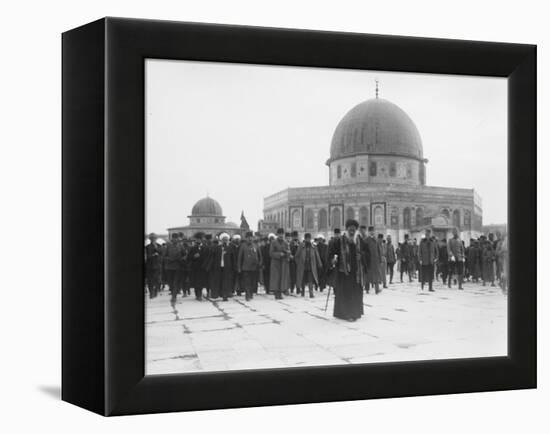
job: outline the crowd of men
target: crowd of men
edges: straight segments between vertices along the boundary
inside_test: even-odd
[[[347,220],[343,234],[338,228],[328,242],[321,233],[314,238],[307,232],[301,241],[297,232],[286,232],[281,228],[266,237],[248,231],[243,240],[238,234],[231,237],[225,233],[214,236],[197,232],[192,239],[185,238],[182,233],[172,233],[170,241],[160,244],[155,233],[148,236],[150,242],[145,247],[145,284],[150,298],[154,298],[167,286],[170,293],[170,302],[174,307],[178,295],[189,296],[192,289],[199,302],[204,297],[226,301],[231,297],[245,295],[246,301],[251,300],[260,288],[277,299],[295,293],[313,298],[316,292],[322,292],[327,288],[335,290],[334,316],[351,321],[357,320],[363,313],[363,294],[374,290],[375,295],[394,282],[394,269],[398,272],[400,281],[418,279],[422,289],[433,291],[433,280],[439,280],[450,288],[455,284],[461,290],[465,281],[480,282],[494,286],[498,283],[503,291],[507,292],[508,262],[508,245],[506,236],[499,233],[472,239],[467,247],[455,228],[451,239],[437,239],[427,228],[419,243],[406,234],[403,242],[394,244],[390,235],[376,234],[373,227],[360,226],[356,220]]]

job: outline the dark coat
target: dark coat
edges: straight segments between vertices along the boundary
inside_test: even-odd
[[[203,244],[196,244],[189,249],[188,260],[190,264],[190,284],[191,288],[200,289],[208,287],[208,276],[205,268],[207,264],[207,260],[209,256],[209,247]]]
[[[262,257],[259,249],[256,245],[245,242],[240,247],[238,255],[237,264],[237,269],[239,273],[243,271],[258,271],[262,264]]]
[[[380,246],[376,239],[369,236],[364,241],[365,249],[368,253],[366,260],[367,279],[366,279],[368,283],[379,283],[381,280],[380,266],[381,262],[381,255]]]
[[[177,270],[179,269],[184,256],[184,252],[181,246],[177,243],[172,242],[168,242],[165,249],[163,258],[164,264],[164,268],[167,270]]]
[[[465,251],[464,246],[462,242],[459,238],[450,238],[447,243],[449,260],[452,260],[452,257],[454,257],[455,261],[463,261],[465,258]]]
[[[298,288],[302,288],[302,283],[305,269],[306,253],[307,246],[306,246],[305,242],[299,245],[296,252],[295,259],[297,271],[297,277],[296,284]],[[316,284],[319,285],[319,275],[318,270],[322,269],[322,262],[317,249],[313,244],[310,244],[310,268]]]
[[[473,279],[478,279],[481,277],[481,251],[478,245],[474,244],[469,247],[468,254],[468,262],[469,272]]]
[[[160,244],[156,243],[151,243],[145,246],[146,270],[160,270],[162,262],[162,256],[163,252]]]
[[[387,263],[390,264],[394,264],[396,261],[396,253],[393,244],[387,243],[386,242],[387,250]]]
[[[271,260],[270,263],[270,283],[269,287],[270,291],[287,291],[290,287],[289,262],[290,251],[288,243],[284,240],[274,239],[270,245],[269,255]]]
[[[232,295],[234,284],[234,277],[236,272],[237,260],[236,247],[231,244],[219,244],[211,247],[208,262],[207,270],[211,279],[211,288],[213,297],[220,295],[224,297],[228,297]],[[222,265],[222,256],[223,258],[223,268]]]
[[[425,238],[421,240],[418,250],[418,260],[421,265],[433,265],[437,261],[438,255],[438,251],[435,241]]]

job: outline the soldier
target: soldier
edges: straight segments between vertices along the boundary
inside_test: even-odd
[[[146,283],[149,294],[149,298],[151,299],[155,298],[160,290],[161,278],[162,250],[161,245],[157,243],[158,236],[152,232],[148,237],[150,242],[145,248],[145,265]]]
[[[300,244],[296,251],[297,281],[298,288],[303,298],[305,295],[305,286],[308,286],[310,299],[314,297],[313,290],[313,284],[319,284],[318,272],[322,266],[322,262],[316,247],[315,247],[311,241],[311,234],[306,233],[304,237],[304,241]]]
[[[383,234],[378,234],[378,244],[380,255],[380,281],[383,285],[383,288],[387,288],[387,279],[386,275],[387,271],[387,246],[383,236]]]
[[[409,282],[412,282],[411,265],[410,266],[412,255],[411,251],[411,247],[409,244],[409,234],[404,234],[404,240],[400,247],[399,257],[400,261],[400,280],[403,284],[403,273],[406,272],[409,278]]]
[[[392,284],[393,277],[394,271],[394,266],[396,262],[396,254],[395,249],[392,243],[392,239],[390,235],[387,235],[386,242],[386,248],[387,254],[386,258],[387,262],[387,273],[389,273],[389,284]]]
[[[262,263],[262,259],[259,247],[253,242],[253,237],[252,232],[247,232],[245,236],[246,240],[240,247],[237,260],[237,272],[241,275],[246,301],[251,300],[257,289],[258,280],[257,279],[259,269]]]
[[[172,233],[170,241],[167,244],[164,259],[167,282],[171,296],[170,303],[173,308],[175,307],[178,290],[176,279],[176,275],[183,257],[183,252],[178,242],[178,233]]]
[[[428,282],[429,291],[434,292],[433,287],[434,265],[437,261],[438,255],[438,250],[436,244],[431,237],[431,229],[425,229],[425,237],[422,239],[418,249],[418,261],[421,268],[420,276],[421,284],[421,288],[423,291],[425,282]]]
[[[448,255],[450,267],[449,273],[448,288],[451,288],[452,274],[457,274],[458,284],[458,289],[462,291],[463,275],[464,271],[465,253],[464,246],[458,235],[458,230],[455,226],[452,231],[454,236],[447,242]]]
[[[294,289],[296,288],[297,274],[297,266],[295,258],[296,253],[300,244],[297,231],[293,231],[291,234],[291,239],[289,242],[289,244],[291,255],[289,259],[290,284],[290,292],[294,294]],[[297,288],[298,292],[301,288]]]

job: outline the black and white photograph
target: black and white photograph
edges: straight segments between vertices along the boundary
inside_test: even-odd
[[[172,374],[506,356],[508,352],[508,229],[507,82],[506,78],[157,59],[145,59],[145,209],[144,264],[146,375]]]

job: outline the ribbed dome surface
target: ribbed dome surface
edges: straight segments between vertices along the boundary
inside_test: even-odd
[[[192,211],[192,216],[222,216],[222,209],[219,203],[215,200],[209,197],[204,197],[206,198],[201,199],[193,206]]]
[[[331,145],[330,160],[361,154],[378,154],[395,155],[423,159],[423,151],[421,137],[414,123],[406,113],[396,105],[384,99],[374,98],[356,105],[344,116],[335,129]]]

